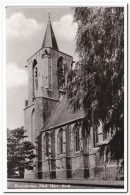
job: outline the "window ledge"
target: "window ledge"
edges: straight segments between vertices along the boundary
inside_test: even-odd
[[[102,142],[98,142],[97,145],[97,146],[106,145],[111,141],[112,137],[108,136],[110,137],[108,137],[104,140]]]
[[[93,148],[93,150],[98,150],[99,148],[100,147],[97,147]]]
[[[97,146],[106,145],[110,142],[108,141],[101,141],[103,142],[99,142],[98,141]]]
[[[111,141],[107,141],[103,140],[105,141],[99,142],[98,141],[97,146],[106,145]]]
[[[60,157],[63,157],[65,155],[63,154],[59,154]]]
[[[98,152],[99,148],[98,146],[97,148],[93,148],[90,152],[89,155],[92,155]]]
[[[75,151],[75,154],[80,154],[80,149],[79,151]]]

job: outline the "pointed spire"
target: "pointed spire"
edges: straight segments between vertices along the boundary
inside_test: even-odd
[[[50,21],[50,10],[48,10],[48,21]]]
[[[50,13],[48,10],[48,22],[45,34],[42,46],[42,48],[45,47],[49,47],[53,48],[57,50],[59,50],[58,47],[56,39],[52,28],[50,17]]]

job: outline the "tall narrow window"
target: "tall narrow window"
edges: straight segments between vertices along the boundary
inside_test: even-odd
[[[62,56],[60,57],[59,58],[57,62],[57,71],[58,83],[58,87],[59,89],[63,89],[65,84],[65,77],[64,68],[63,61],[63,57]]]
[[[35,59],[34,58],[32,65],[32,85],[33,93],[33,97],[35,95],[36,83],[38,80],[36,79],[35,79],[37,75],[37,73],[35,72],[37,64],[37,60]],[[37,80],[37,81],[36,81],[36,80]]]
[[[76,127],[75,130],[75,150],[76,152],[80,150],[80,144],[79,131],[79,127]]]
[[[59,154],[63,154],[63,129],[60,129],[58,135],[59,142],[58,143],[59,150]]]
[[[45,153],[46,157],[49,157],[49,133],[46,133],[44,141],[45,141]]]
[[[51,157],[54,158],[55,158],[55,130],[53,130],[53,132],[51,134]]]
[[[35,81],[35,89],[38,90],[38,70],[37,65],[34,70],[35,79],[34,77]]]
[[[37,71],[38,73],[37,68],[36,66],[35,71],[35,75],[36,79],[38,75]]]
[[[96,126],[94,124],[93,129],[93,147],[96,148],[97,147],[98,139],[98,134]]]
[[[55,130],[53,130],[51,134],[51,159],[50,163],[51,167],[51,173],[50,171],[51,177],[51,179],[55,179],[56,177],[56,165],[55,152]]]
[[[68,126],[65,131],[66,132],[65,136],[66,134],[66,156],[70,156],[71,150],[71,131],[70,126]]]
[[[33,108],[31,116],[31,141],[34,142],[35,128],[35,110]]]

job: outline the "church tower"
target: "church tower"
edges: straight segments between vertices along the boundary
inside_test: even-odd
[[[38,51],[27,60],[28,76],[28,98],[25,102],[24,115],[24,124],[25,130],[27,130],[28,139],[34,144],[35,144],[35,139],[37,136],[39,132],[44,126],[47,120],[55,107],[60,100],[60,98],[65,92],[65,87],[67,83],[67,72],[71,67],[73,60],[72,56],[71,56],[60,51],[59,50],[58,46],[52,26],[51,21],[49,15],[48,20],[47,27],[45,33],[43,41],[42,46]]]

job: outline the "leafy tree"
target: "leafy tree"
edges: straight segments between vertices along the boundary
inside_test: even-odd
[[[19,128],[12,130],[7,129],[7,160],[8,176],[14,175],[15,169],[16,169],[21,173],[21,177],[23,177],[25,167],[27,169],[29,169],[32,165],[33,160],[35,156],[35,155],[33,152],[34,147],[31,142],[27,141],[24,140],[25,137],[28,137],[24,135],[25,131],[22,126],[21,128]]]
[[[118,160],[123,159],[124,153],[124,8],[122,7],[78,7],[74,9],[74,21],[78,23],[78,28],[76,38],[76,51],[79,55],[79,59],[74,70],[71,69],[68,76],[68,81],[67,92],[70,106],[72,107],[75,112],[83,107],[85,114],[83,125],[83,133],[86,131],[89,135],[90,127],[97,128],[100,119],[104,126],[104,133],[111,132],[112,138],[108,145],[106,150],[107,154],[110,153],[111,160]]]

